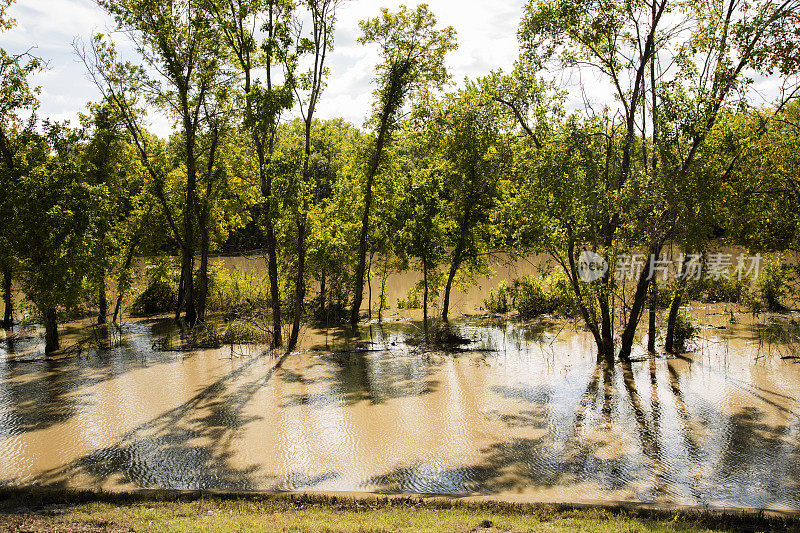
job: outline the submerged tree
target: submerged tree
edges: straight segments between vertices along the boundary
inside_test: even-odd
[[[262,212],[265,237],[272,313],[273,347],[282,346],[282,319],[278,269],[278,254],[275,223],[277,216],[277,202],[273,195],[274,172],[271,167],[281,113],[291,107],[293,97],[291,84],[294,80],[295,58],[290,54],[292,17],[295,7],[292,2],[285,0],[252,0],[236,2],[208,0],[206,5],[232,57],[231,61],[238,72],[243,106],[242,126],[249,136],[249,140],[257,158],[259,187],[261,192]],[[285,81],[281,86],[275,82],[275,68],[282,68]],[[263,34],[263,41],[258,43],[259,29]]]
[[[33,125],[29,120],[28,124],[19,113],[34,112],[38,106],[37,94],[39,89],[30,86],[28,76],[42,68],[42,61],[28,51],[15,54],[0,47],[0,188],[4,192],[0,198],[0,226],[4,227],[0,235],[0,272],[2,276],[2,286],[4,310],[1,326],[8,329],[13,325],[14,315],[12,288],[12,280],[14,276],[16,241],[15,233],[18,227],[15,217],[15,194],[23,175],[25,163],[19,160],[19,152],[23,151]],[[15,0],[0,0],[0,33],[14,27],[15,21],[8,16],[8,9]]]
[[[159,155],[155,153],[140,122],[142,114],[134,105],[144,95],[148,103],[159,106],[172,116],[180,127],[181,143],[181,160],[185,174],[185,199],[180,223],[162,201],[173,235],[181,250],[181,289],[179,293],[178,312],[185,307],[187,321],[191,324],[203,319],[207,265],[201,260],[199,295],[195,295],[194,278],[195,255],[199,250],[205,258],[206,217],[198,195],[198,183],[203,179],[208,183],[215,178],[216,137],[220,134],[220,123],[227,107],[229,77],[224,71],[219,51],[219,36],[201,0],[173,0],[166,2],[147,0],[103,1],[99,3],[115,17],[118,27],[128,35],[143,63],[143,67],[118,61],[112,47],[103,43],[101,35],[93,43],[94,57],[83,56],[93,78],[105,97],[118,106],[146,168],[156,182],[163,182],[165,178],[156,161]],[[200,161],[205,149],[205,160]]]
[[[595,114],[588,99],[584,108],[586,119],[573,119],[565,126],[571,151],[554,146],[530,159],[540,161],[528,172],[541,194],[530,200],[546,208],[551,200],[559,209],[531,209],[537,226],[550,228],[540,234],[543,246],[557,259],[572,284],[583,319],[594,337],[601,357],[613,358],[615,350],[615,303],[620,285],[614,280],[618,256],[642,249],[646,257],[660,258],[662,249],[699,205],[707,205],[705,194],[714,188],[698,186],[696,165],[712,129],[725,106],[745,104],[750,72],[778,69],[787,74],[796,68],[792,43],[800,7],[792,2],[778,4],[771,2],[740,3],[735,0],[702,0],[672,5],[668,0],[622,4],[600,1],[577,3],[560,0],[554,2],[532,1],[527,5],[520,33],[525,63],[533,68],[551,65],[565,73],[588,68],[608,84],[618,104]],[[639,273],[633,270],[633,298],[624,305],[618,356],[629,358],[656,264],[648,259]],[[611,267],[593,284],[583,283],[578,275],[578,255],[587,248],[601,255]],[[648,112],[657,115],[657,135],[651,139],[643,116]],[[651,142],[657,162],[655,166],[640,155]],[[574,186],[589,195],[582,199],[569,192]],[[574,167],[573,158],[580,157],[589,167]],[[655,92],[655,98],[647,99],[647,91]],[[654,61],[656,75],[649,76]],[[536,213],[550,213],[542,219]],[[548,180],[542,177],[551,168]]]
[[[437,29],[437,20],[426,4],[421,4],[414,11],[402,6],[396,14],[383,7],[381,17],[360,22],[363,35],[358,41],[362,43],[376,43],[380,46],[381,62],[377,67],[377,84],[373,114],[370,121],[374,129],[374,145],[367,163],[364,193],[364,203],[358,249],[358,263],[356,269],[353,304],[351,310],[351,323],[355,325],[359,319],[363,296],[363,288],[366,269],[370,216],[373,200],[373,183],[380,170],[386,145],[391,142],[391,136],[398,126],[398,122],[405,103],[417,91],[426,87],[441,87],[449,78],[444,62],[446,53],[456,48],[455,30],[451,27]]]
[[[303,123],[303,149],[302,168],[296,189],[295,217],[297,233],[295,285],[292,324],[289,341],[287,347],[290,352],[297,345],[306,289],[306,269],[308,214],[312,198],[309,193],[313,186],[313,177],[311,164],[313,128],[315,124],[314,118],[329,70],[326,64],[334,43],[334,27],[336,9],[344,0],[305,0],[301,3],[307,10],[311,20],[311,28],[308,36],[302,34],[302,24],[296,25],[296,35],[294,40],[297,45],[296,55],[300,57],[306,56],[312,64],[307,70],[298,74],[297,79],[291,86],[295,94]]]
[[[112,206],[108,217],[98,220],[99,241],[95,261],[91,269],[90,282],[96,290],[98,310],[97,322],[102,325],[108,321],[108,310],[107,279],[112,269],[127,269],[131,265],[118,264],[128,221],[132,219],[142,191],[142,174],[139,160],[115,105],[107,102],[99,105],[90,105],[90,114],[81,118],[89,137],[84,150],[87,167],[86,182],[106,190]]]
[[[429,120],[426,141],[435,150],[442,161],[443,187],[445,197],[446,241],[450,263],[444,288],[441,318],[447,321],[452,287],[457,275],[464,269],[480,273],[487,267],[486,260],[493,242],[492,215],[501,190],[501,181],[510,177],[512,169],[512,143],[506,134],[507,128],[496,104],[490,96],[471,85],[464,90],[448,96],[439,104],[431,103],[430,108],[433,112]]]
[[[85,156],[82,132],[56,124],[44,123],[45,135],[29,141],[25,158],[35,162],[21,179],[18,199],[20,208],[16,216],[19,232],[20,278],[22,289],[42,316],[45,328],[45,352],[50,353],[59,349],[58,315],[61,310],[68,311],[82,301],[87,276],[98,262],[103,262],[104,225],[111,212],[107,186],[103,184],[90,184],[86,178],[90,173],[91,165]]]
[[[445,255],[445,239],[447,215],[445,208],[443,184],[444,169],[441,160],[425,144],[413,142],[405,154],[406,163],[400,168],[404,175],[404,187],[396,208],[403,223],[395,237],[394,251],[406,263],[415,264],[422,273],[422,293],[421,302],[423,313],[423,327],[425,342],[429,342],[429,329],[428,322],[430,297],[432,288],[431,283]],[[410,138],[417,141],[415,133],[410,133]]]

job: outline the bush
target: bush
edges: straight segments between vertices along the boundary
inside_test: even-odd
[[[554,308],[554,314],[564,317],[575,316],[578,312],[578,307],[575,298],[572,286],[563,275],[559,275],[551,274],[547,279],[551,289],[551,297]]]
[[[741,280],[733,276],[732,277],[706,278],[688,281],[686,288],[686,295],[687,299],[708,303],[726,302],[733,303],[740,303],[744,301],[748,298],[749,290],[749,284],[746,279]]]
[[[756,281],[756,293],[751,306],[755,311],[764,310],[776,312],[784,311],[786,308],[781,301],[788,297],[789,288],[790,266],[782,265],[780,259],[772,261],[768,261]]]
[[[493,313],[505,313],[513,308],[521,318],[526,319],[548,314],[566,317],[575,314],[576,307],[572,290],[565,277],[551,274],[544,278],[532,276],[527,276],[512,280],[510,288],[507,283],[501,282],[498,287],[497,292],[491,291],[488,298],[483,301],[483,308]]]
[[[131,315],[140,316],[165,313],[173,310],[177,302],[179,275],[172,267],[171,260],[157,260],[147,265],[147,284],[142,292],[137,295],[132,304],[130,309]]]
[[[422,307],[421,300],[421,296],[415,284],[415,286],[408,290],[405,300],[401,298],[397,300],[397,305],[398,309],[419,309]]]
[[[270,297],[269,279],[265,277],[258,277],[251,274],[244,274],[239,269],[228,270],[221,267],[209,268],[208,309],[222,314],[227,320],[250,314],[254,309],[266,309],[271,307]]]
[[[483,308],[491,313],[502,314],[507,313],[511,307],[511,302],[513,299],[513,292],[505,281],[501,281],[496,292],[491,289],[487,298],[483,300]]]
[[[676,318],[674,333],[674,346],[678,352],[684,352],[689,350],[694,339],[696,339],[699,329],[688,316],[679,313]]]
[[[267,328],[253,321],[234,320],[224,325],[224,329],[220,337],[222,344],[242,344],[265,343],[268,341],[269,335]]]
[[[657,285],[656,298],[656,307],[660,309],[665,309],[670,306],[674,297],[677,286],[675,281],[668,283],[660,283]],[[648,297],[648,307],[649,305],[649,295]]]
[[[424,284],[422,279],[412,286],[408,291],[405,299],[397,299],[397,305],[398,309],[418,309],[422,308],[422,298],[424,291]],[[434,307],[445,285],[445,276],[443,272],[437,271],[431,271],[428,277],[428,305],[429,309]]]
[[[531,276],[526,276],[514,281],[514,306],[520,317],[525,319],[553,313],[555,309],[555,299],[550,294],[546,293],[542,285],[541,278],[535,278]]]
[[[255,309],[265,309],[270,307],[268,278],[260,278],[250,274],[244,274],[237,269],[229,270],[219,267],[211,267],[208,272],[207,310],[219,313],[229,320],[248,314]],[[180,273],[168,260],[149,264],[147,268],[148,281],[143,291],[138,294],[131,306],[131,313],[135,316],[159,314],[173,311],[177,302]],[[199,279],[196,271],[194,283],[195,290],[199,287]]]

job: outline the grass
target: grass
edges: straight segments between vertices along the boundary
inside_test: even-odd
[[[100,493],[37,488],[37,489],[0,489],[0,531],[298,531],[327,532],[406,531],[421,532],[524,531],[665,532],[725,531],[800,531],[800,520],[791,516],[765,516],[761,513],[680,511],[671,511],[616,507],[577,507],[562,505],[530,505],[441,499],[401,498],[354,498],[325,495],[239,494],[214,494],[170,492]]]

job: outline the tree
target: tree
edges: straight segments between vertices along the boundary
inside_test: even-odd
[[[473,271],[485,266],[486,258],[493,235],[491,219],[500,190],[500,182],[510,176],[512,159],[511,144],[502,131],[508,131],[493,99],[471,83],[466,89],[447,97],[438,105],[428,100],[425,105],[431,110],[428,133],[424,141],[436,150],[443,163],[443,188],[446,199],[445,210],[446,227],[445,234],[450,263],[444,290],[441,314],[443,320],[447,320],[452,286],[457,274],[466,265]]]
[[[571,172],[567,175],[586,186],[595,204],[589,205],[572,196],[545,195],[565,208],[545,222],[564,237],[559,241],[544,239],[572,284],[583,317],[596,342],[600,356],[611,359],[615,352],[614,303],[618,287],[612,275],[618,255],[641,249],[647,257],[659,257],[664,246],[704,199],[700,194],[709,189],[693,179],[702,174],[693,170],[722,109],[735,103],[743,104],[749,83],[748,71],[792,73],[797,65],[792,44],[799,10],[795,2],[777,3],[766,1],[743,4],[733,0],[703,0],[673,5],[667,0],[621,4],[594,0],[575,4],[566,0],[532,1],[527,4],[520,32],[524,61],[534,69],[550,65],[565,72],[588,69],[607,82],[618,104],[596,114],[587,100],[584,110],[588,116],[586,123],[568,126],[584,141],[584,146],[571,146],[591,162],[592,172]],[[649,260],[633,280],[633,298],[624,304],[619,352],[621,359],[629,358],[652,277],[654,262]],[[611,267],[595,286],[584,286],[577,275],[577,258],[585,245],[602,256]],[[649,140],[644,117],[647,112],[657,116],[656,135]],[[649,143],[658,162],[654,166],[641,156]],[[654,62],[656,75],[647,80]],[[566,163],[575,154],[562,153]],[[573,198],[575,203],[564,206],[565,198]],[[647,88],[656,95],[648,101]],[[545,192],[548,183],[539,182]]]
[[[311,201],[308,217],[308,272],[319,282],[319,291],[315,313],[317,318],[329,323],[331,319],[338,321],[342,318],[348,300],[354,254],[353,246],[357,229],[357,220],[352,215],[356,206],[360,180],[360,155],[365,145],[365,137],[358,129],[341,119],[320,121],[314,128],[311,168],[313,189],[308,191]]]
[[[375,100],[371,122],[374,128],[374,147],[367,164],[363,214],[359,239],[358,263],[356,271],[353,303],[351,311],[351,322],[354,326],[359,319],[362,300],[373,193],[373,183],[380,170],[385,149],[398,125],[398,119],[405,103],[417,91],[428,86],[441,87],[449,78],[444,62],[446,53],[456,48],[455,30],[451,27],[437,29],[435,17],[426,4],[421,4],[413,11],[402,5],[396,14],[383,7],[381,16],[360,22],[363,34],[359,41],[364,44],[375,43],[380,46],[381,62],[376,68],[378,86],[374,94]]]
[[[795,101],[781,109],[731,114],[725,121],[725,127],[721,128],[719,148],[715,155],[720,159],[727,160],[737,157],[740,162],[724,182],[724,225],[731,239],[753,250],[766,252],[797,250],[800,246],[800,215],[796,207],[800,202],[800,155],[796,149],[800,140],[800,102]]]
[[[23,119],[19,114],[24,111],[34,112],[38,106],[37,94],[39,89],[29,86],[28,76],[42,68],[42,61],[30,53],[30,51],[14,54],[0,47],[0,188],[5,192],[0,199],[0,224],[4,228],[0,236],[0,271],[2,275],[2,287],[4,307],[4,313],[1,325],[8,330],[13,324],[13,305],[12,282],[16,260],[14,256],[15,244],[14,234],[17,228],[14,218],[15,209],[13,191],[21,180],[20,165],[17,155],[24,146],[24,140],[30,132],[31,124],[23,125]],[[7,10],[12,5],[14,0],[0,0],[0,32],[13,28],[16,22],[8,16]]]
[[[100,4],[113,15],[119,28],[125,32],[133,43],[145,66],[118,62],[112,46],[103,43],[103,35],[98,36],[93,43],[93,58],[83,57],[92,77],[105,96],[118,106],[148,172],[157,183],[163,181],[164,175],[158,169],[149,143],[139,121],[142,114],[133,107],[139,94],[145,94],[149,102],[167,111],[181,127],[181,156],[185,174],[185,198],[181,228],[172,213],[166,212],[176,241],[181,249],[181,289],[179,293],[178,312],[185,305],[187,323],[193,324],[204,319],[205,287],[207,283],[207,226],[207,207],[199,204],[198,183],[204,177],[206,184],[214,180],[218,137],[228,101],[227,81],[231,78],[224,72],[219,52],[219,34],[200,0],[133,0],[113,1],[101,0]],[[201,254],[200,283],[199,295],[195,295],[194,278],[195,255],[199,247]],[[206,160],[201,164],[201,142],[206,142]]]
[[[428,310],[431,289],[430,281],[445,255],[445,228],[447,217],[444,205],[441,160],[435,157],[426,157],[427,147],[421,143],[413,143],[410,151],[405,155],[410,158],[404,168],[406,188],[403,192],[398,210],[404,223],[396,235],[395,253],[406,262],[415,261],[422,272],[422,289],[423,327],[425,342],[429,342]]]
[[[97,324],[106,324],[108,315],[107,277],[122,250],[120,239],[124,238],[125,226],[135,207],[142,188],[142,174],[137,155],[128,138],[127,132],[116,107],[109,102],[89,106],[90,114],[81,117],[84,130],[88,132],[89,137],[83,152],[87,163],[87,182],[94,186],[103,187],[107,190],[112,207],[108,218],[98,220],[98,228],[100,239],[96,256],[97,260],[92,265],[91,283],[97,288],[98,311]]]
[[[276,66],[285,68],[287,82],[293,81],[294,59],[289,53],[291,36],[290,32],[294,5],[286,0],[251,0],[235,2],[217,0],[208,0],[206,7],[217,25],[232,58],[232,62],[240,75],[240,88],[244,102],[243,128],[248,132],[250,142],[258,160],[258,177],[263,205],[262,209],[271,297],[273,329],[273,348],[283,345],[281,329],[282,325],[277,258],[278,254],[275,225],[276,213],[276,202],[273,196],[273,173],[270,168],[275,147],[276,135],[282,112],[292,106],[292,90],[289,82],[279,86],[273,82],[273,70]],[[259,46],[256,29],[259,25],[264,34],[264,39]],[[263,80],[258,77],[258,73],[263,70],[264,74]]]
[[[313,187],[311,167],[312,141],[315,114],[319,100],[325,86],[325,80],[329,72],[326,63],[334,42],[334,33],[335,13],[342,0],[304,0],[303,3],[311,19],[311,29],[309,37],[301,35],[302,24],[296,25],[294,41],[297,45],[296,55],[301,56],[308,54],[312,64],[308,70],[299,74],[296,81],[291,84],[300,112],[304,127],[303,158],[300,182],[295,190],[298,192],[295,215],[297,231],[297,260],[295,278],[294,305],[291,332],[287,348],[291,352],[297,345],[306,289],[305,268],[307,248],[307,221],[310,199],[307,191]]]
[[[42,315],[45,328],[45,352],[51,353],[59,349],[58,314],[60,310],[69,310],[83,299],[87,275],[96,263],[103,261],[104,221],[110,217],[111,205],[106,184],[93,185],[85,180],[92,169],[85,156],[82,132],[46,122],[44,126],[45,134],[29,141],[26,156],[27,161],[34,162],[20,181],[17,200],[20,206],[15,219],[18,229],[18,252],[20,260],[20,281],[24,293]]]

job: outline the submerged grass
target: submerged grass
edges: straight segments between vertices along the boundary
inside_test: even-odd
[[[34,488],[36,489],[0,489],[0,531],[321,531],[418,531],[422,532],[513,531],[595,531],[600,532],[633,531],[663,532],[726,531],[800,531],[800,520],[795,516],[768,516],[755,512],[674,511],[619,507],[581,507],[566,505],[537,505],[467,501],[442,498],[428,499],[413,497],[385,498],[355,498],[326,495],[290,494],[225,494],[159,491],[132,493],[111,493]]]

